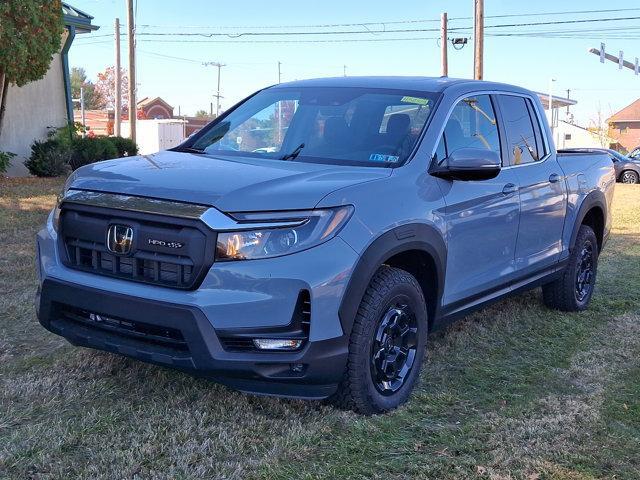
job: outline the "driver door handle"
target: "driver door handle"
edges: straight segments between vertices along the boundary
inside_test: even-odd
[[[505,185],[502,191],[502,193],[506,195],[510,194],[515,193],[518,191],[518,186],[512,183],[509,183]]]
[[[557,183],[560,179],[561,178],[559,174],[555,173],[554,173],[550,175],[549,180],[550,183]]]

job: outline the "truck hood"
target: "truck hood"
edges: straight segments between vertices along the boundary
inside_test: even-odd
[[[225,212],[307,209],[313,208],[325,195],[344,187],[387,177],[393,172],[390,168],[344,166],[242,157],[225,157],[169,151],[163,151],[155,154],[130,157],[91,164],[77,170],[69,181],[68,186],[78,189],[142,196],[214,206]]]

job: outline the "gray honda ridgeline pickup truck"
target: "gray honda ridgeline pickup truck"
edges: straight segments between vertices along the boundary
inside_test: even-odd
[[[600,153],[556,153],[540,102],[533,92],[503,84],[442,78],[392,77],[356,77],[298,81],[266,88],[243,100],[179,146],[167,151],[92,164],[73,172],[37,241],[39,279],[38,314],[42,326],[73,343],[203,375],[242,391],[312,399],[331,398],[335,404],[366,414],[387,411],[406,401],[415,385],[424,359],[428,332],[489,302],[541,285],[545,304],[567,312],[586,309],[593,293],[599,255],[609,235],[615,176],[611,159]]]

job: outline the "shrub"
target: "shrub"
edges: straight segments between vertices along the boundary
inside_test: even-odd
[[[68,173],[68,165],[70,153],[68,148],[55,139],[50,139],[43,141],[35,141],[31,148],[32,152],[30,158],[24,163],[31,174],[40,177],[53,177],[62,175]]]
[[[118,152],[118,157],[133,156],[138,154],[138,147],[134,141],[128,138],[117,136],[112,137],[107,137],[114,145]]]
[[[75,139],[72,144],[71,148],[70,165],[74,171],[82,166],[104,160],[118,158],[118,150],[108,137],[85,137]]]
[[[63,127],[55,128],[50,128],[48,134],[48,138],[53,139],[57,141],[61,144],[71,149],[72,145],[77,139],[81,138],[80,134],[83,130],[82,124],[78,122],[73,123],[69,123]]]
[[[11,162],[11,158],[15,157],[17,155],[11,152],[4,152],[0,151],[0,174],[4,174],[6,172],[9,167]]]

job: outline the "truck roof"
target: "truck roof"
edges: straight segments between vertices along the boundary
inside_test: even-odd
[[[525,89],[511,85],[493,82],[445,77],[401,76],[352,76],[348,77],[334,77],[299,80],[276,85],[272,88],[293,87],[349,87],[372,88],[382,88],[434,92],[441,92],[452,86],[465,86],[490,90],[494,89],[518,92],[529,92]]]

